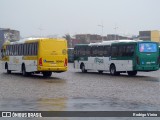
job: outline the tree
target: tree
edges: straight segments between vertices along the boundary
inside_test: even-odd
[[[72,39],[70,35],[71,34],[64,34],[66,35],[62,37],[65,38],[67,40],[68,46],[68,47],[72,47]]]

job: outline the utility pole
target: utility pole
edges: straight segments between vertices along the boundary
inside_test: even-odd
[[[117,40],[117,37],[116,36],[118,27],[115,25],[114,30],[115,28],[115,40]]]
[[[102,24],[97,26],[101,27],[102,31],[102,35],[101,33],[102,39],[102,43],[103,41],[103,29],[104,27],[102,22]]]

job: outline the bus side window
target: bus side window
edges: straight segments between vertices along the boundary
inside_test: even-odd
[[[105,47],[101,46],[96,47],[98,48],[97,54],[99,57],[103,57],[103,54],[104,48]]]
[[[121,57],[125,56],[126,52],[125,54],[126,46],[122,45],[120,47],[119,45],[118,56]]]
[[[22,44],[19,44],[19,55],[22,55]]]
[[[34,55],[37,55],[38,51],[38,43],[34,43]]]
[[[32,44],[30,42],[28,45],[28,54],[30,57],[32,50]]]
[[[77,46],[77,58],[80,54],[80,47]]]
[[[78,50],[78,54],[77,54],[79,58],[81,55],[81,47],[79,45]]]
[[[96,46],[92,46],[92,57],[96,57],[98,54],[97,55],[98,51],[98,47]]]
[[[15,45],[13,45],[13,55],[15,55]]]
[[[103,55],[106,57],[110,56],[110,46],[104,46],[104,50]]]
[[[16,54],[18,57],[18,50],[19,46],[17,44],[16,46]]]
[[[14,55],[14,45],[12,45],[12,55]]]
[[[30,44],[27,44],[27,54],[29,57],[30,53]]]
[[[111,49],[112,53],[111,51],[111,56],[113,57],[117,57],[118,55],[118,46],[112,46]]]
[[[23,55],[23,44],[21,44],[21,55]]]
[[[29,53],[29,44],[27,42],[26,47],[26,54],[28,57]]]
[[[17,45],[17,55],[19,55],[19,47],[21,46]]]
[[[27,42],[26,47],[26,56],[28,56],[29,52],[29,44]]]
[[[26,49],[26,44],[23,44],[23,55],[25,56],[26,51],[25,47]]]
[[[32,48],[33,46],[32,53],[34,56],[35,54],[36,49],[35,51],[36,48],[35,47],[36,43],[33,43],[33,44]]]
[[[84,52],[85,54],[85,48],[80,46],[79,49],[79,56],[81,57],[85,55]]]
[[[23,55],[23,47],[24,47],[22,43],[21,45],[21,55]]]
[[[34,54],[34,44],[32,43],[30,44],[31,48],[30,51],[30,55],[33,56]]]
[[[74,55],[74,50],[75,49],[71,50],[71,55]]]
[[[16,45],[14,45],[14,57],[16,54]]]
[[[85,47],[81,47],[81,56],[85,56]]]
[[[18,45],[15,45],[15,55],[18,55]]]
[[[31,46],[31,54],[33,57],[34,53],[34,44],[36,43],[32,43]]]
[[[79,55],[79,51],[80,53],[79,47],[77,45],[76,50],[77,54],[76,52],[77,58]]]
[[[75,47],[74,50],[74,56],[77,57],[78,57],[78,47]]]
[[[85,55],[87,56],[91,56],[90,51],[91,47],[89,46],[87,46],[85,52],[86,52]]]
[[[130,45],[126,46],[126,56],[133,56],[134,54],[134,45]]]
[[[12,52],[11,50],[12,53],[12,57],[14,54],[14,45],[12,45]]]
[[[9,56],[11,56],[11,45],[9,45]]]
[[[14,46],[13,44],[12,48],[13,52],[12,51],[12,55],[14,55],[14,49],[15,51]]]
[[[90,46],[90,55],[92,58],[93,54],[93,46]]]

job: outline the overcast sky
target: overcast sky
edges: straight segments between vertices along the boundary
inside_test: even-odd
[[[105,35],[116,32],[120,34],[137,34],[141,30],[160,30],[160,0],[0,0],[0,28],[9,28],[18,30],[21,32],[21,36],[26,37],[32,35],[56,35],[61,36],[65,34],[70,34],[72,35],[81,33],[98,34],[102,34],[102,30],[100,26],[103,22],[104,28],[103,36]],[[115,26],[119,27],[115,30]]]

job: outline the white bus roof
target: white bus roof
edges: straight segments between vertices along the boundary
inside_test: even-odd
[[[102,43],[103,42],[99,42],[95,43],[90,43],[89,46],[101,45]]]
[[[70,49],[75,49],[73,48],[67,48]]]
[[[50,39],[60,39],[58,38],[25,38],[18,41],[12,42],[9,43],[12,44],[17,44],[24,43],[28,41],[37,40]]]
[[[22,39],[18,40],[20,41],[10,42],[10,44],[16,44],[19,43],[17,44],[24,43],[27,41],[42,39],[46,39],[44,38],[26,38]]]
[[[100,45],[98,46],[105,45],[111,45],[113,43],[124,42],[128,43],[126,42],[139,42],[144,40],[131,40],[127,39],[129,40],[113,40],[105,41],[97,43],[90,43],[89,46]]]

